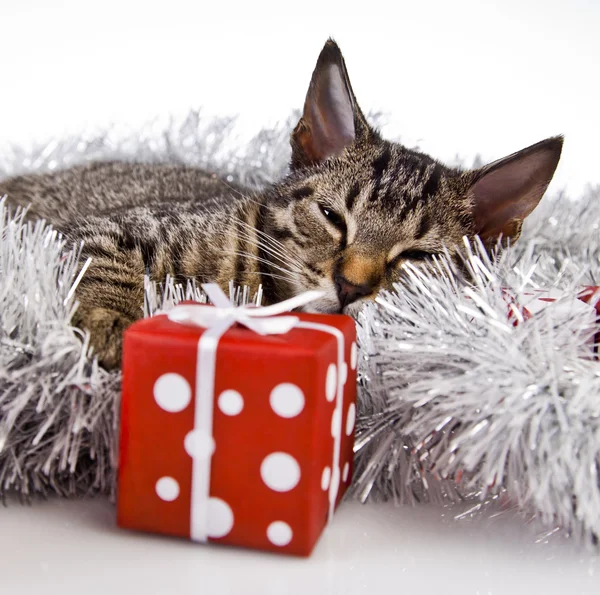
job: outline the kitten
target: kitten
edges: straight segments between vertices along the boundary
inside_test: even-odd
[[[144,273],[149,271],[153,279],[162,280],[170,273],[177,281],[193,277],[200,282],[218,282],[225,290],[231,280],[255,292],[262,283],[265,303],[276,302],[308,289],[320,288],[326,294],[308,308],[312,311],[356,314],[365,300],[373,299],[381,288],[389,287],[401,273],[400,265],[406,261],[423,262],[447,246],[452,255],[464,237],[478,234],[487,245],[494,245],[500,236],[513,241],[519,237],[524,218],[536,207],[556,170],[562,147],[562,137],[550,138],[475,171],[462,171],[447,167],[428,156],[382,139],[366,120],[354,96],[342,55],[336,43],[329,39],[318,58],[305,101],[303,114],[291,136],[292,156],[289,176],[256,196],[240,188],[234,188],[209,173],[189,167],[119,163],[94,163],[50,174],[15,177],[0,184],[0,196],[6,194],[11,204],[30,205],[29,217],[44,217],[73,241],[84,240],[83,255],[93,260],[76,293],[80,304],[73,323],[88,330],[101,364],[110,369],[120,364],[122,331],[142,315]]]

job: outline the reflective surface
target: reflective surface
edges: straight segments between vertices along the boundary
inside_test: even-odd
[[[190,593],[284,595],[290,594],[421,593],[497,594],[502,593],[600,593],[599,558],[579,549],[569,539],[556,535],[540,540],[534,529],[510,513],[493,510],[473,519],[454,520],[461,509],[448,510],[426,506],[418,508],[396,508],[391,505],[344,503],[310,559],[298,559],[229,548],[197,545],[180,540],[123,531],[114,526],[114,507],[101,498],[84,501],[52,500],[25,506],[13,502],[0,510],[0,565],[2,593],[89,594],[131,594],[136,593],[184,595]]]

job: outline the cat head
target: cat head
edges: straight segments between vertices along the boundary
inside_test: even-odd
[[[476,170],[465,171],[445,166],[427,155],[383,139],[368,123],[355,98],[341,52],[335,42],[328,40],[319,56],[306,97],[302,116],[291,136],[292,156],[289,176],[271,189],[261,226],[290,257],[286,271],[271,278],[273,294],[280,300],[308,289],[322,289],[326,295],[310,307],[313,311],[356,313],[363,301],[374,298],[380,289],[389,287],[400,276],[403,262],[423,263],[446,248],[453,255],[464,237],[479,236],[488,247],[518,239],[523,221],[537,205],[551,180],[559,160],[563,141],[562,137],[551,138]]]

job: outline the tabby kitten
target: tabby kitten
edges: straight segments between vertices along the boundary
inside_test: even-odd
[[[265,303],[273,303],[308,289],[322,289],[325,295],[306,308],[311,311],[356,314],[365,300],[372,299],[401,275],[401,263],[426,261],[447,246],[453,255],[463,236],[479,235],[487,245],[495,244],[500,236],[513,241],[518,238],[524,218],[537,206],[558,165],[563,138],[553,137],[475,171],[462,171],[445,166],[428,156],[382,139],[366,120],[355,99],[340,49],[329,39],[318,58],[305,101],[303,114],[291,136],[292,154],[290,172],[286,178],[258,195],[230,186],[209,173],[197,169],[170,165],[145,165],[113,162],[89,164],[50,174],[15,177],[0,184],[0,196],[6,194],[13,205],[31,205],[29,217],[45,217],[73,241],[84,240],[84,256],[93,260],[76,293],[80,304],[73,323],[88,330],[101,364],[110,369],[120,364],[122,331],[142,315],[145,271],[158,281],[170,274],[177,280],[213,281],[226,290],[230,280],[256,291],[262,283]]]

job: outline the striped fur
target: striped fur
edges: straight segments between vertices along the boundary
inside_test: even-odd
[[[477,231],[474,210],[475,185],[485,172],[463,172],[445,166],[426,155],[385,140],[368,125],[356,103],[338,47],[329,40],[321,54],[306,101],[304,115],[292,136],[292,164],[289,176],[256,196],[201,170],[180,166],[119,163],[96,163],[49,174],[20,176],[0,183],[0,196],[7,194],[10,204],[30,206],[29,218],[44,217],[75,242],[84,241],[84,255],[94,259],[78,290],[79,307],[74,323],[89,330],[101,363],[109,369],[120,365],[122,331],[142,315],[144,273],[159,281],[169,274],[182,281],[188,278],[216,282],[226,289],[230,280],[249,287],[253,293],[262,284],[266,303],[273,303],[307,289],[320,288],[326,295],[308,308],[313,311],[356,313],[365,299],[372,299],[382,287],[388,287],[400,275],[400,265],[407,260],[421,262],[446,247],[452,252],[464,235],[473,236]],[[332,125],[321,131],[315,130],[313,101],[325,101],[353,112],[332,115]],[[551,139],[550,152],[560,154],[561,139]],[[554,170],[534,188],[542,194]]]

